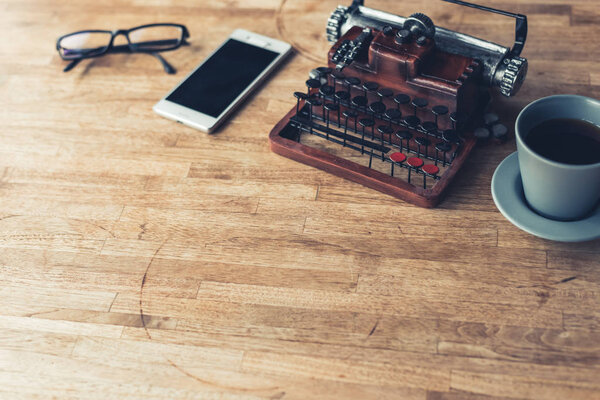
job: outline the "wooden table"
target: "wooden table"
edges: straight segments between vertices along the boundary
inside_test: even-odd
[[[291,93],[302,87],[309,70],[326,61],[325,23],[337,0],[125,1],[75,1],[5,0],[0,3],[0,249],[0,398],[109,398],[428,399],[600,399],[600,241],[574,244],[555,243],[530,236],[510,224],[496,209],[490,193],[490,180],[498,163],[515,149],[515,142],[479,147],[455,181],[447,199],[436,210],[421,209],[269,152],[267,136],[272,126],[296,103]],[[156,116],[150,107],[238,26],[294,43],[298,53],[215,135],[207,135]],[[513,99],[495,98],[494,106],[510,126],[518,110],[533,99],[556,93],[575,93],[600,98],[600,3],[592,0],[531,0],[507,3],[484,0],[480,3],[529,14],[530,36],[523,54],[530,61],[530,72],[522,92]],[[192,45],[164,55],[180,72],[167,76],[156,59],[146,55],[114,55],[84,62],[68,74],[54,48],[56,37],[74,30],[126,28],[149,22],[176,22],[188,25]],[[434,1],[367,1],[367,5],[405,15],[424,10],[440,25],[510,45],[513,21]]]

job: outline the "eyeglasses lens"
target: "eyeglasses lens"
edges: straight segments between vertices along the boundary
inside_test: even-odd
[[[129,32],[129,39],[133,50],[142,51],[160,51],[174,48],[180,44],[183,38],[183,31],[181,27],[171,26],[151,26],[149,27],[140,28]]]
[[[111,38],[111,32],[80,32],[64,37],[59,44],[59,50],[63,58],[68,59],[75,59],[83,57],[88,57],[103,53],[109,45]]]

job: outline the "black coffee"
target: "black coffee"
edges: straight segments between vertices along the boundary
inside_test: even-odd
[[[525,139],[525,143],[534,151],[538,154],[551,160],[562,163],[580,165],[597,163],[600,162],[600,127],[586,121],[564,118],[547,120],[536,126],[528,133]]]

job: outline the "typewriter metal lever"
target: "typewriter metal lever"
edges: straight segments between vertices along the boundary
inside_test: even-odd
[[[482,72],[480,84],[485,87],[498,87],[503,95],[509,97],[517,93],[525,79],[528,67],[527,60],[519,56],[525,44],[527,33],[527,20],[526,16],[466,2],[459,0],[442,0],[451,3],[515,18],[516,22],[515,33],[515,41],[512,49],[489,41],[437,26],[424,14],[413,14],[407,18],[364,6],[364,0],[354,0],[350,6],[346,7],[340,5],[330,16],[327,26],[327,37],[330,42],[335,42],[354,26],[367,27],[383,30],[387,25],[399,30],[420,29],[428,38],[431,31],[437,47],[446,52],[474,58],[482,65]]]

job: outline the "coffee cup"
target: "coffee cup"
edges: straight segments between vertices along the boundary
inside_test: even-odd
[[[574,95],[556,95],[535,100],[521,111],[516,121],[515,130],[520,170],[525,198],[532,209],[544,217],[562,221],[572,221],[584,218],[598,206],[600,199],[600,136],[600,101],[590,98]]]

